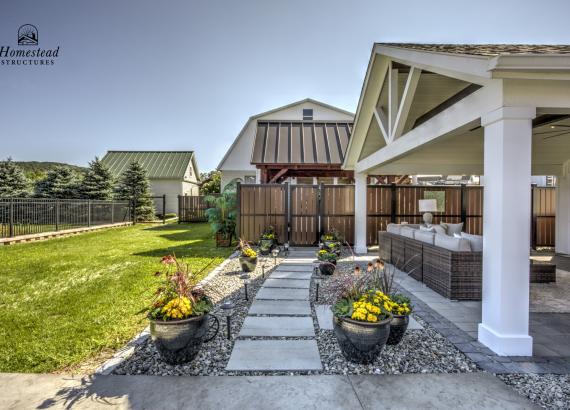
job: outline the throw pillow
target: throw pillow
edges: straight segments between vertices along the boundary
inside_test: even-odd
[[[460,235],[463,227],[463,223],[454,224],[448,223],[441,223],[441,226],[445,228],[446,230],[447,235],[452,236],[456,233]]]
[[[420,225],[419,229],[422,231],[431,232],[435,232],[435,230],[433,226],[428,227],[423,225]]]
[[[432,225],[432,227],[437,235],[438,234],[446,235],[446,229],[440,225]]]

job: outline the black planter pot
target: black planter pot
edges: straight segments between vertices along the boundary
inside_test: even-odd
[[[272,239],[260,239],[259,243],[260,253],[264,255],[268,255],[271,251],[275,245],[275,241]]]
[[[210,318],[210,314],[194,317],[188,319],[171,321],[164,321],[150,320],[150,329],[151,339],[160,355],[164,361],[170,364],[178,364],[188,362],[194,359],[198,354],[203,342],[207,341]]]
[[[257,257],[251,257],[241,256],[240,255],[239,260],[241,267],[244,272],[250,272],[254,271],[257,263]]]
[[[345,318],[341,319],[333,315],[333,320],[334,332],[342,352],[346,359],[352,362],[364,364],[372,363],[382,350],[390,334],[390,324],[392,317],[376,323],[362,322]]]
[[[408,327],[409,321],[409,316],[401,315],[394,315],[391,323],[390,324],[390,333],[387,342],[388,345],[396,345],[400,343]]]
[[[336,261],[334,262],[321,262],[319,265],[319,270],[322,275],[332,275],[334,272],[336,268]]]

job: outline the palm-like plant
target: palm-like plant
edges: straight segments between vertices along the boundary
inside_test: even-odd
[[[214,233],[223,235],[224,239],[231,238],[235,233],[237,213],[237,184],[238,180],[233,180],[226,186],[220,195],[210,195],[205,197],[206,203],[213,205],[205,211],[206,215]]]

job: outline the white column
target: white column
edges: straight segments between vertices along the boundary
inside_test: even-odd
[[[556,202],[556,214],[555,237],[555,249],[556,253],[566,254],[570,254],[570,160],[565,163],[563,175],[557,177]]]
[[[338,185],[338,179],[340,178],[336,177],[333,177],[333,185]]]
[[[354,177],[355,181],[355,252],[359,254],[367,254],[366,237],[367,213],[367,175],[362,173],[355,173]]]
[[[478,339],[499,355],[532,356],[532,338],[528,333],[529,311],[530,201],[532,130],[532,121],[537,111],[530,107],[502,107],[483,116],[481,122],[484,127],[484,217],[482,321],[479,325]]]

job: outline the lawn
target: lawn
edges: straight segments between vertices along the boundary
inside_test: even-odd
[[[152,298],[154,285],[157,281],[153,273],[161,268],[159,261],[163,255],[172,253],[188,262],[203,277],[232,252],[227,248],[216,248],[208,224],[168,224],[157,226],[140,225],[88,233],[66,238],[0,247],[0,372],[50,372],[69,368],[123,345],[147,324],[144,314],[137,314]]]

